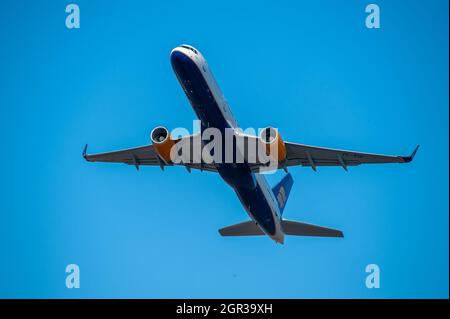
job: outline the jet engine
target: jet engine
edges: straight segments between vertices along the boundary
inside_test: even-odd
[[[175,145],[175,141],[171,139],[169,131],[163,126],[160,126],[153,129],[150,135],[153,147],[158,156],[167,163],[172,162],[170,154],[171,154],[171,148]]]
[[[270,157],[273,161],[284,162],[286,158],[286,147],[284,142],[279,134],[277,129],[271,127],[267,127],[261,130],[260,136],[260,140],[265,147],[266,155]]]

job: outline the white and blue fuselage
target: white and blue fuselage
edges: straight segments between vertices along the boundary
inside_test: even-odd
[[[172,66],[180,83],[201,123],[202,129],[213,127],[221,130],[223,138],[225,135],[225,129],[236,129],[238,125],[223,94],[220,89],[206,61],[200,52],[191,46],[181,45],[172,50],[170,57]],[[220,175],[235,191],[248,214],[263,231],[275,241],[280,243],[284,243],[284,235],[281,225],[281,212],[271,188],[262,174],[253,173],[247,163],[226,163],[222,162],[215,164]]]

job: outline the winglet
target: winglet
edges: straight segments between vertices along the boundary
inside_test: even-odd
[[[87,160],[87,154],[86,156],[87,152],[88,144],[86,144],[83,150],[83,151],[82,155],[85,160]]]
[[[414,158],[418,150],[420,145],[417,145],[413,152],[412,152],[410,156],[402,157],[402,159],[403,159],[405,163],[407,163],[411,162]]]

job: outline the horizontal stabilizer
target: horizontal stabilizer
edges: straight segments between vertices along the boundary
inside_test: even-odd
[[[219,233],[223,236],[245,236],[264,235],[264,233],[257,224],[253,221],[247,221],[237,224],[233,225],[220,229],[219,228]]]
[[[286,220],[282,220],[282,226],[283,230],[286,235],[307,236],[332,237],[344,237],[342,231],[338,230],[300,222]]]

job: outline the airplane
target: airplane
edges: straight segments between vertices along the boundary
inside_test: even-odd
[[[190,173],[192,169],[217,173],[236,193],[250,219],[240,223],[219,229],[220,236],[248,236],[267,235],[277,243],[284,243],[285,235],[331,237],[343,237],[343,232],[336,229],[284,219],[283,212],[293,184],[293,179],[287,168],[293,166],[302,166],[311,167],[315,172],[318,166],[340,166],[347,171],[348,167],[363,164],[398,163],[407,163],[412,161],[419,147],[416,147],[410,156],[400,156],[382,155],[319,147],[287,142],[283,140],[277,130],[271,127],[263,128],[258,136],[245,135],[238,128],[237,122],[213,75],[207,62],[199,50],[192,46],[183,44],[173,49],[170,54],[170,59],[173,70],[201,124],[201,132],[213,127],[225,134],[225,130],[234,132],[235,137],[243,137],[248,144],[251,140],[266,149],[266,154],[277,160],[274,170],[285,169],[286,175],[273,188],[269,187],[263,169],[267,164],[260,161],[223,161],[206,162],[200,154],[200,160],[174,161],[172,153],[175,145],[181,145],[187,141],[194,143],[200,139],[200,144],[204,145],[199,133],[173,139],[167,128],[160,126],[153,129],[150,134],[151,143],[143,146],[105,153],[87,154],[87,143],[83,151],[83,158],[90,162],[109,162],[133,165],[138,169],[140,165],[160,166],[163,171],[166,166],[184,166]],[[276,153],[271,154],[271,145],[277,145]],[[200,153],[189,148],[191,152]]]

